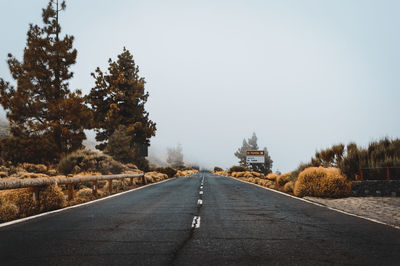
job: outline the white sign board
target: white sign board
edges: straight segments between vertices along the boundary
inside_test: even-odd
[[[261,164],[265,163],[265,157],[263,156],[247,156],[246,158],[246,162],[247,164],[256,163],[263,163]]]
[[[264,156],[265,152],[263,151],[247,151],[246,154],[246,164],[250,164],[257,163],[261,164],[265,163],[265,158]]]

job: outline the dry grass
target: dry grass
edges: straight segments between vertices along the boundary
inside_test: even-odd
[[[48,186],[39,194],[40,202],[40,210],[43,211],[49,211],[57,209],[63,208],[66,204],[65,198],[61,188],[56,185],[50,185],[52,186]]]
[[[277,182],[278,186],[283,187],[286,183],[290,181],[291,172],[289,172],[278,176],[276,179],[276,184]]]
[[[267,175],[266,178],[271,181],[276,181],[276,180],[278,176],[276,173],[271,173]]]
[[[175,177],[181,177],[194,174],[198,173],[198,170],[182,170],[184,171],[178,170],[176,174],[175,173]]]
[[[46,174],[48,170],[47,166],[42,164],[22,163],[22,168],[26,170],[27,172],[36,173],[41,173]]]
[[[338,168],[309,167],[300,173],[293,190],[295,196],[303,197],[305,196],[328,197],[334,198],[341,197],[345,197],[351,195],[351,183],[343,176]]]
[[[38,213],[39,209],[37,199],[38,198],[34,199],[32,195],[32,190],[28,188],[25,188],[21,189],[5,190],[0,192],[0,196],[1,202],[3,202],[7,201],[11,203],[16,205],[19,211],[18,214],[18,218],[22,218]]]
[[[292,181],[290,181],[286,183],[283,188],[283,191],[287,193],[293,193],[294,186],[294,182]]]
[[[18,216],[19,210],[17,206],[15,204],[8,201],[5,201],[0,203],[0,222],[5,222],[16,219]]]
[[[229,173],[226,171],[215,171],[214,174],[224,176],[229,176]]]

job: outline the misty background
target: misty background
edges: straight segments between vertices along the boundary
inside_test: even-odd
[[[86,95],[95,84],[90,74],[98,66],[105,71],[108,58],[116,59],[124,46],[132,52],[141,76],[145,77],[150,95],[146,108],[157,127],[156,137],[151,139],[151,155],[165,160],[167,148],[181,144],[186,161],[205,167],[221,166],[225,168],[237,163],[238,159],[232,154],[241,146],[243,138],[249,138],[255,131],[260,148],[266,146],[274,163],[273,170],[291,171],[302,161],[308,161],[317,149],[325,148],[333,144],[354,141],[361,145],[385,136],[399,138],[400,92],[400,26],[400,1],[343,0],[333,1],[288,1],[194,1],[68,0],[66,12],[61,12],[62,35],[69,34],[75,37],[74,47],[78,50],[77,64],[72,68],[75,74],[70,84],[71,90],[82,89]],[[48,0],[2,0],[0,4],[1,15],[0,77],[12,82],[6,62],[7,54],[11,53],[21,60],[29,23],[41,24],[41,9],[47,5]],[[88,137],[94,139],[94,133],[89,132]],[[0,116],[4,119],[4,111],[0,109]]]

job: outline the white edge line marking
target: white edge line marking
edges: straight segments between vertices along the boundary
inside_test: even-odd
[[[137,190],[163,183],[177,178],[172,178],[170,179],[169,179],[154,183],[146,185],[126,191],[111,195],[98,199],[80,204],[75,205],[56,210],[39,214],[12,221],[0,224],[0,228],[27,221],[30,220],[44,216],[56,213],[65,211],[71,209],[77,208],[83,206],[92,204],[101,201],[120,196],[121,195],[136,191]]]
[[[315,202],[301,198],[290,195],[283,192],[272,189],[258,185],[253,183],[230,177],[222,176],[224,177],[233,179],[241,182],[250,184],[267,190],[277,193],[302,201],[318,206],[322,207],[338,212],[351,216],[352,216],[366,220],[385,225],[395,228],[400,230],[400,227],[395,225],[388,224],[384,222],[370,218],[351,213],[338,209],[331,207]]]

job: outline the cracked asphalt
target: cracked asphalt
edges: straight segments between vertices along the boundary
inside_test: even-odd
[[[400,265],[400,230],[387,226],[337,212],[301,201],[229,178],[217,176],[203,172],[191,178],[179,178],[130,192],[120,196],[9,226],[0,228],[0,265],[6,265]]]

